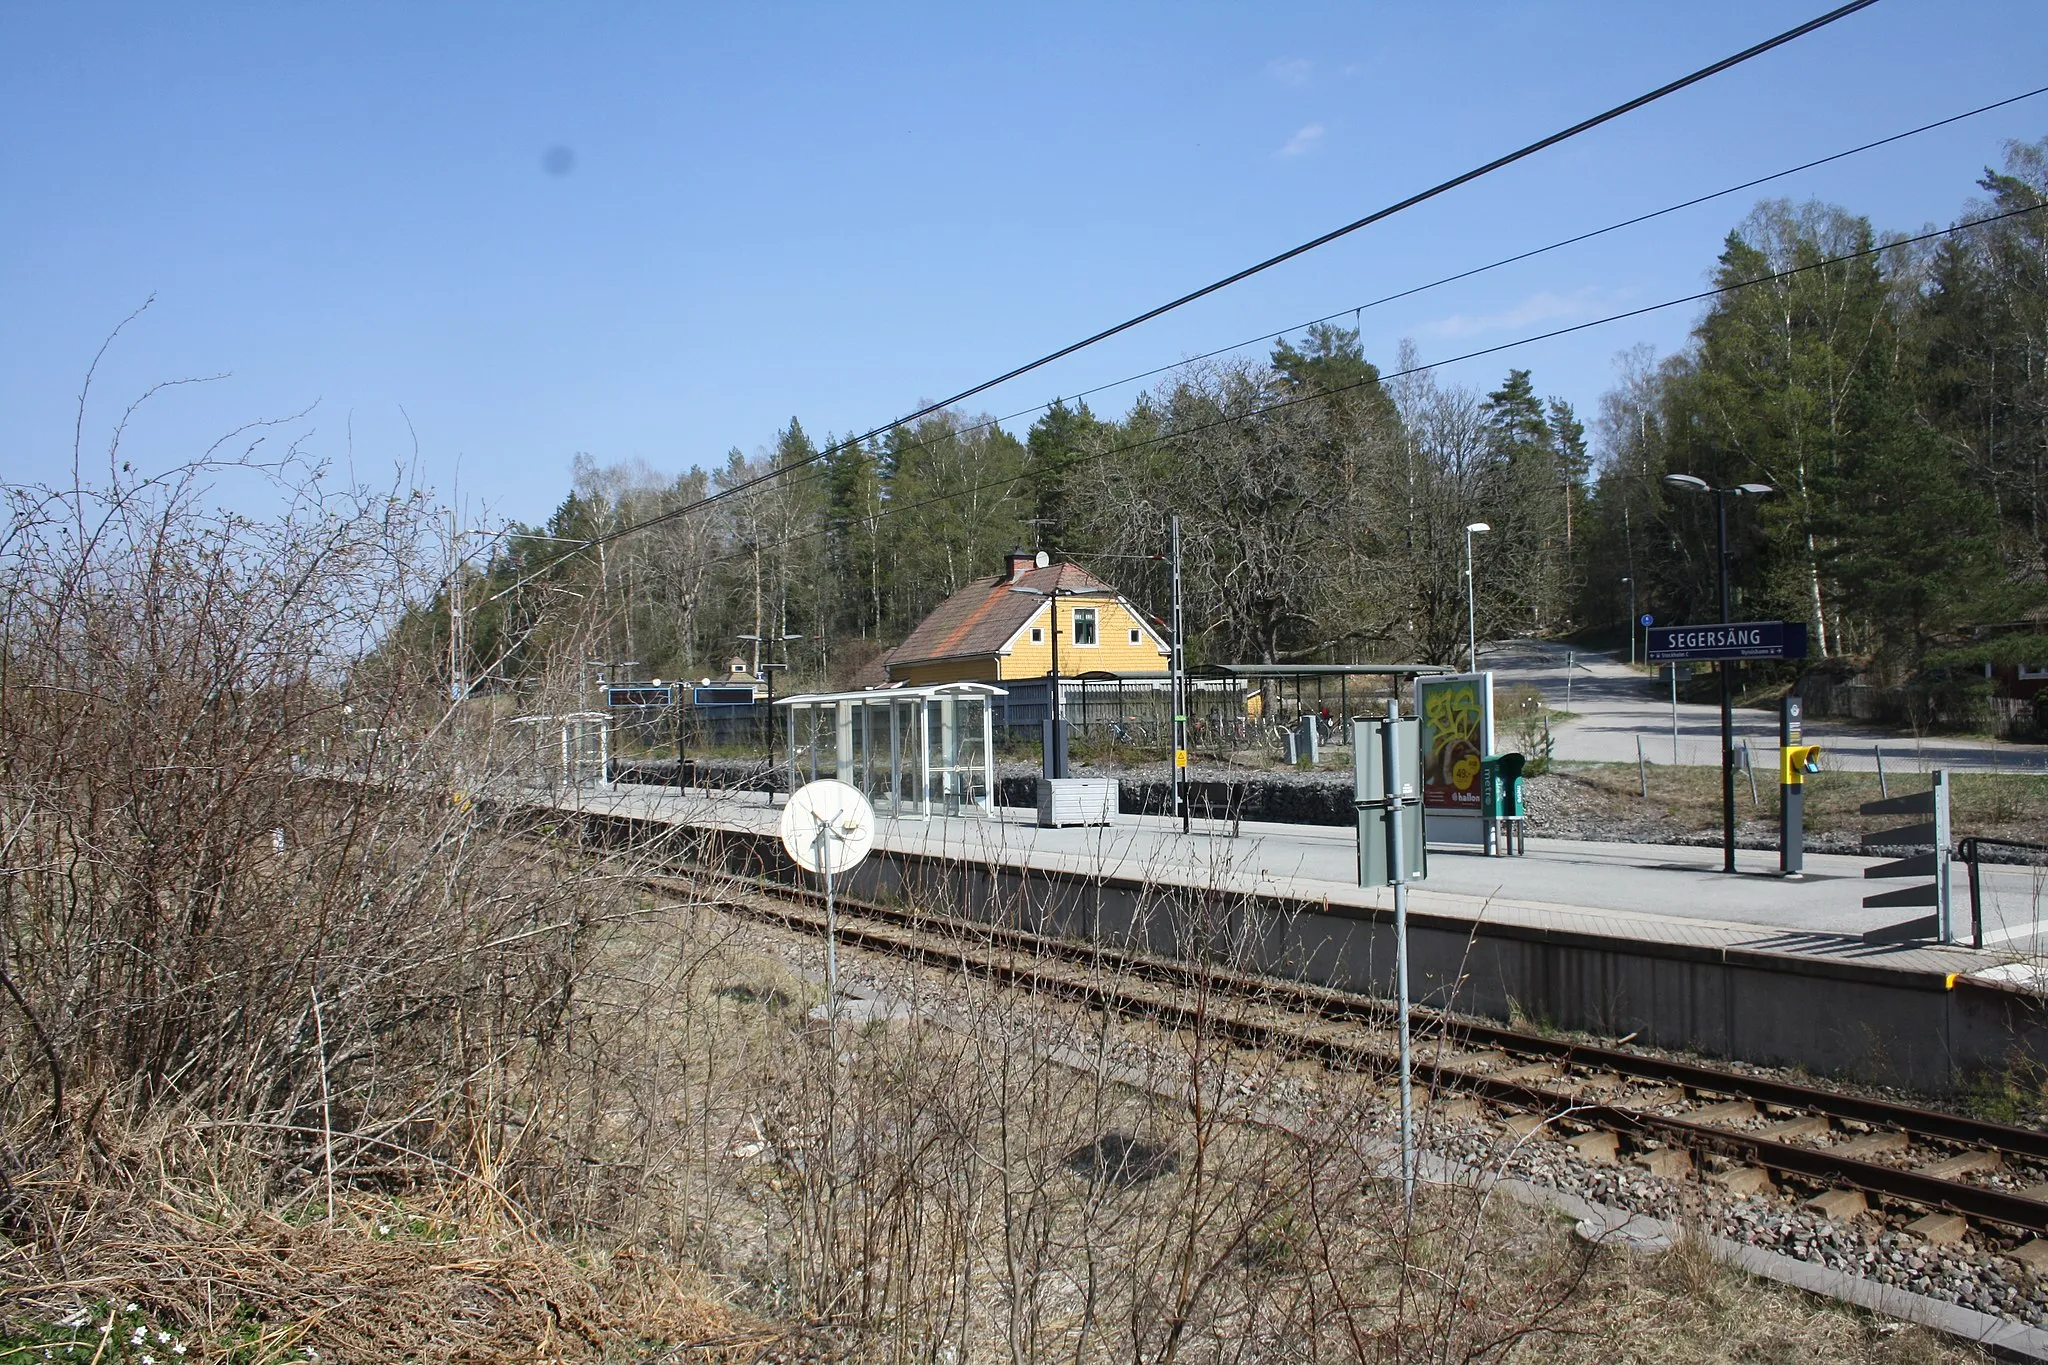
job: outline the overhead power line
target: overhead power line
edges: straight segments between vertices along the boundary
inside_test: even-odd
[[[1372,377],[1309,392],[1292,394],[1208,421],[1178,428],[1083,455],[1077,463],[1089,463],[1171,442],[1308,403],[1324,401],[1358,390],[1383,385],[1398,379],[1684,305],[1704,301],[2023,216],[2048,210],[2048,201],[1984,217],[1805,264],[1538,333]],[[863,520],[877,520],[1017,483],[1026,476],[1021,472],[903,504],[892,504]],[[826,534],[822,528],[791,535],[747,550],[777,548]],[[717,555],[709,562],[725,562],[737,555]]]
[[[1068,398],[1081,400],[1199,362],[1273,340],[1454,283],[1795,175],[2048,93],[2047,85],[1786,168],[1668,205],[1366,301],[1096,385],[1066,395],[952,429],[943,436],[911,442],[894,450],[913,451],[925,448],[938,440],[970,435],[1045,411]],[[777,478],[814,461],[810,458],[781,467],[761,477]],[[818,462],[851,443],[835,443],[814,457]],[[815,482],[821,475],[813,471],[799,485]],[[702,505],[694,503],[686,511]]]
[[[750,480],[745,480],[687,505],[595,537],[535,572],[544,573],[553,563],[731,497],[882,434],[895,427],[931,415],[1145,323],[1571,139],[1829,25],[1875,4],[1878,0],[1852,0],[1813,19],[1321,235],[896,419]]]

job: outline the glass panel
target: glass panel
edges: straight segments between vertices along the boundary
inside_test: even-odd
[[[990,780],[990,758],[987,745],[988,699],[981,697],[966,697],[957,701],[955,722],[957,779],[963,812],[988,813],[991,803]]]
[[[1074,644],[1078,646],[1092,646],[1097,644],[1097,611],[1093,608],[1076,608],[1073,613],[1072,630]]]

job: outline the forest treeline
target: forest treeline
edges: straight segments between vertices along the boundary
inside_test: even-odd
[[[492,686],[519,682],[565,654],[639,662],[639,676],[702,676],[754,651],[741,636],[802,637],[767,647],[802,680],[846,684],[942,599],[1022,545],[1073,557],[1163,613],[1167,517],[1181,516],[1191,655],[1203,661],[1458,661],[1465,646],[1465,526],[1490,524],[1475,541],[1479,636],[1622,632],[1631,604],[1665,622],[1717,619],[1713,500],[1667,489],[1666,472],[1778,489],[1732,511],[1736,618],[1806,621],[1815,658],[1846,659],[1892,681],[1974,666],[2041,646],[2001,628],[2040,617],[2048,586],[2048,212],[2047,140],[2012,145],[1955,222],[2019,213],[1918,244],[1881,236],[1867,219],[1825,203],[1761,202],[1728,236],[1711,278],[1717,294],[1677,355],[1628,352],[1597,412],[1581,414],[1516,368],[1490,388],[1466,389],[1420,369],[1406,344],[1382,375],[1350,329],[1324,324],[1281,342],[1266,357],[1186,365],[1114,417],[1080,402],[1054,402],[1020,439],[987,417],[946,410],[862,443],[815,438],[794,417],[768,448],[674,478],[577,457],[573,490],[543,528],[519,528],[464,574],[469,677]],[[408,628],[446,651],[446,596],[416,615]],[[730,496],[612,540],[605,537],[730,489]]]

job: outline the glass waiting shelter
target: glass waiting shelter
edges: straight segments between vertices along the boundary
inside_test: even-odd
[[[836,778],[861,790],[878,810],[900,815],[989,813],[994,784],[990,698],[1006,696],[1005,690],[984,683],[955,683],[779,697],[774,704],[786,712],[791,789],[818,778]]]
[[[511,718],[505,723],[528,730],[534,743],[534,767],[530,770],[536,785],[550,789],[607,782],[609,773],[611,715],[603,710],[555,715],[530,715]]]

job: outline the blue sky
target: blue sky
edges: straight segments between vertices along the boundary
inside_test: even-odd
[[[0,9],[0,461],[8,480],[68,480],[78,383],[107,332],[151,294],[157,301],[108,352],[86,414],[88,459],[99,460],[121,407],[156,380],[224,373],[225,380],[160,393],[131,426],[124,454],[145,469],[177,462],[249,419],[312,411],[283,429],[309,451],[377,474],[414,455],[427,482],[481,515],[542,519],[565,493],[575,452],[674,471],[763,445],[794,414],[814,436],[868,427],[1352,218],[1820,12],[1812,5],[1439,4],[900,6],[10,5]],[[1617,123],[1018,382],[976,404],[1006,413],[2048,82],[2048,10],[2035,3],[1884,3]],[[1405,336],[1429,359],[1698,289],[1747,195],[1362,315],[1367,354],[1385,366]],[[1834,200],[1897,230],[1950,222],[2005,139],[2048,136],[2046,96],[1785,183],[1777,193]],[[1443,371],[1444,381],[1490,388],[1511,363],[1591,416],[1626,346],[1678,347],[1698,310],[1682,309]],[[1093,400],[1121,412],[1129,388]]]

